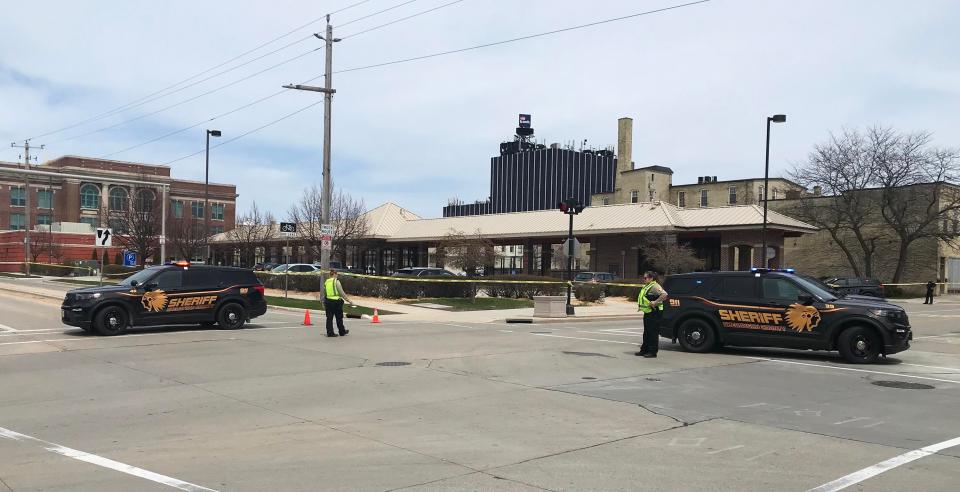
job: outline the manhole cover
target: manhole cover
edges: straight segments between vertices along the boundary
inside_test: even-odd
[[[593,380],[598,379],[595,377],[582,377],[583,380]]]
[[[895,388],[900,389],[934,389],[935,387],[927,384],[897,381],[882,380],[873,382],[871,384],[883,387]]]
[[[406,366],[412,364],[408,362],[393,361],[389,361],[387,362],[380,362],[375,364],[378,366],[385,366],[389,367],[398,366]]]
[[[589,357],[612,357],[606,354],[587,352],[565,351],[561,352],[568,355],[582,356]]]

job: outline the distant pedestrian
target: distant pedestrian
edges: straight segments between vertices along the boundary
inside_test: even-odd
[[[657,282],[657,273],[650,271],[644,272],[643,281],[644,285],[641,289],[638,298],[638,310],[644,313],[643,322],[644,327],[641,350],[634,355],[656,359],[659,346],[660,326],[664,307],[668,294]]]
[[[329,271],[329,277],[325,280],[323,292],[324,298],[324,307],[326,315],[326,337],[335,337],[339,336],[333,330],[333,322],[335,317],[340,336],[345,336],[350,332],[344,327],[343,316],[343,310],[344,302],[350,302],[344,291],[340,282],[337,278],[337,272],[334,268]]]
[[[931,280],[927,282],[926,287],[926,295],[924,304],[933,304],[933,300],[934,292],[936,286],[935,282]]]

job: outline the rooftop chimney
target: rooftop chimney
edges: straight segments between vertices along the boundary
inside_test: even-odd
[[[704,182],[704,178],[703,176],[699,176],[698,179],[698,184],[703,184]]]
[[[814,186],[813,188],[813,192],[814,196],[821,196],[822,194],[822,187],[820,186]]]
[[[633,167],[632,160],[632,118],[626,117],[618,119],[618,135],[617,164],[618,172],[630,171]]]

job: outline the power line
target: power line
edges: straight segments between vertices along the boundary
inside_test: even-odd
[[[198,73],[130,102],[83,120],[30,138],[31,139],[52,135],[89,123],[131,108],[153,97],[213,71],[271,44],[315,23],[325,19],[326,15],[330,15],[344,11],[369,2],[371,0],[361,0],[329,13],[311,20],[279,36],[275,37],[225,61]],[[272,52],[270,54],[307,39],[310,36]]]
[[[372,13],[349,21],[344,23],[337,26],[337,28],[341,28],[347,25],[367,19],[375,16],[395,9],[409,4],[418,1],[416,0],[407,0],[399,4]]]
[[[261,70],[253,73],[229,83],[210,90],[195,96],[164,107],[148,113],[107,126],[69,137],[54,141],[52,144],[68,141],[98,133],[157,114],[182,105],[208,95],[230,87],[273,69],[291,62],[308,55],[321,49],[322,48],[315,48],[308,51]]]
[[[340,39],[347,39],[353,37],[373,31],[410,19],[462,2],[463,0],[455,0],[445,4],[422,11],[399,19],[364,30],[345,36]]]
[[[333,72],[335,74],[357,71],[404,63],[464,52],[484,48],[506,44],[550,35],[599,25],[677,9],[705,3],[712,0],[700,0],[692,2],[667,7],[599,21],[559,29],[525,36],[458,49],[424,55],[363,66],[354,67]]]
[[[285,115],[279,118],[261,126],[248,131],[233,138],[224,141],[211,147],[212,148],[216,148],[230,143],[245,137],[251,134],[273,125],[289,118],[306,110],[323,103],[323,100],[320,100],[303,107],[291,113]],[[200,154],[205,152],[205,148],[198,151],[181,157],[164,163],[163,165],[168,165]]]

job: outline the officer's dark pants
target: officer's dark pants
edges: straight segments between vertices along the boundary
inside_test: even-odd
[[[926,294],[925,300],[924,304],[933,304],[933,291],[928,290]]]
[[[346,332],[343,320],[343,307],[344,303],[343,299],[333,300],[324,299],[324,303],[326,315],[326,331],[328,335],[334,334],[333,327],[333,321],[335,316],[338,330],[341,335]]]
[[[660,326],[663,312],[655,308],[655,310],[644,314],[643,321],[644,328],[641,349],[640,351],[644,353],[657,354],[659,346]]]

